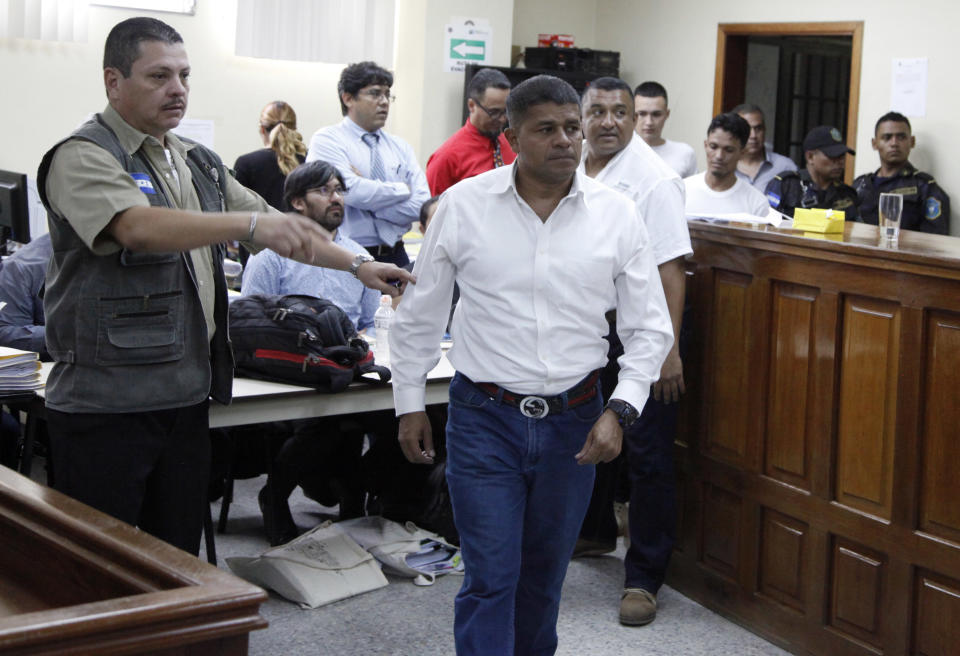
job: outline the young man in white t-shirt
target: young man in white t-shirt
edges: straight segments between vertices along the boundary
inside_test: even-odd
[[[714,117],[709,126],[704,144],[708,169],[703,173],[684,178],[686,193],[686,214],[688,218],[694,217],[745,212],[757,216],[766,216],[769,211],[769,205],[765,196],[752,186],[736,176],[737,164],[747,143],[750,133],[750,126],[742,117],[733,113],[725,113]]]
[[[682,179],[694,174],[697,168],[695,152],[691,146],[685,143],[667,140],[661,137],[665,122],[670,115],[666,90],[659,82],[647,81],[637,86],[634,92],[635,104],[636,132]]]

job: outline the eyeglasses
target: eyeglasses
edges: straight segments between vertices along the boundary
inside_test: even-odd
[[[474,103],[479,107],[493,120],[501,120],[506,114],[506,109],[489,109],[484,106],[478,101],[474,99]]]
[[[362,95],[366,96],[372,100],[378,101],[384,98],[389,102],[396,102],[396,96],[390,95],[390,91],[389,87],[385,89],[376,88],[370,89],[365,89],[358,92],[358,95]]]
[[[341,196],[341,198],[345,197],[347,193],[346,189],[338,184],[337,185],[311,188],[306,190],[305,194],[313,192],[317,193],[326,198],[330,198],[336,194]]]

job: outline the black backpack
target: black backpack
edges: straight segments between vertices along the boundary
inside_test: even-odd
[[[305,295],[252,295],[234,299],[229,306],[229,328],[235,359],[236,372],[238,376],[312,387],[324,392],[339,392],[366,373],[375,373],[381,382],[389,381],[390,370],[376,364],[365,340],[359,337],[353,324],[341,308],[330,301]],[[365,377],[365,381],[378,382]]]

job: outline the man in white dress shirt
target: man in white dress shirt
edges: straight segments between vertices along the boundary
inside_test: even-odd
[[[338,92],[344,119],[338,124],[323,128],[313,134],[305,161],[323,160],[335,164],[350,190],[349,196],[344,199],[346,212],[341,230],[345,236],[365,247],[376,260],[403,266],[410,263],[401,238],[418,218],[420,205],[431,196],[426,178],[410,145],[382,129],[388,117],[390,105],[394,98],[391,94],[393,74],[371,61],[348,65],[342,72],[338,85]]]
[[[648,81],[637,86],[635,92],[636,132],[682,179],[696,173],[697,165],[694,149],[688,144],[665,139],[662,135],[665,123],[670,115],[666,88],[658,82]]]
[[[409,461],[430,463],[434,455],[430,426],[423,409],[425,376],[440,358],[440,342],[455,281],[461,294],[452,324],[453,346],[447,357],[457,371],[450,387],[446,474],[467,573],[455,603],[455,640],[458,654],[553,654],[557,645],[556,623],[563,579],[591,493],[595,463],[613,459],[621,448],[622,428],[637,418],[673,340],[669,317],[646,228],[631,200],[577,172],[582,138],[578,95],[568,83],[549,76],[536,76],[515,87],[508,98],[508,140],[519,158],[512,164],[460,182],[443,195],[414,268],[419,282],[406,290],[390,335],[396,411],[400,418],[400,443]],[[624,345],[619,382],[604,410],[597,382],[607,353],[605,312],[618,311],[618,333]]]
[[[737,176],[737,164],[747,143],[750,133],[749,124],[736,113],[725,113],[714,117],[709,125],[704,145],[707,161],[707,168],[705,172],[684,179],[686,194],[686,214],[688,218],[720,214],[745,213],[757,216],[767,216],[770,210],[766,197],[755,188]]]
[[[580,171],[633,199],[646,225],[667,302],[674,332],[679,337],[684,303],[685,281],[684,256],[693,252],[684,212],[684,186],[678,175],[635,133],[634,102],[630,87],[623,80],[607,77],[594,80],[583,97],[583,123],[586,140]],[[685,390],[678,338],[673,344],[639,420],[624,433],[626,459],[630,483],[629,528],[630,546],[625,559],[625,585],[621,597],[620,622],[632,626],[647,624],[656,617],[656,595],[663,582],[676,534],[676,478],[673,454],[677,417],[677,402]],[[619,468],[615,465],[599,465],[594,494],[574,555],[597,555],[615,550],[617,529],[613,511]],[[615,358],[623,349],[612,330],[608,369],[615,376],[618,369]]]

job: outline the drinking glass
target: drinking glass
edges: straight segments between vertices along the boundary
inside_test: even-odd
[[[888,244],[896,246],[898,244],[903,203],[903,195],[894,193],[881,193],[879,203],[879,227],[882,240]]]

